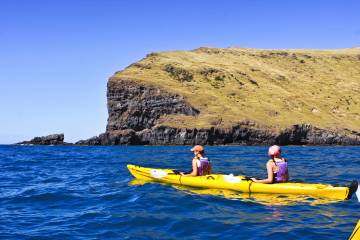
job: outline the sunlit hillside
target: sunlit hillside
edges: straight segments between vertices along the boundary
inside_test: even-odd
[[[273,50],[230,48],[225,49],[209,48],[201,48],[190,51],[179,51],[155,53],[150,54],[145,58],[114,75],[110,80],[121,84],[122,79],[129,79],[157,86],[171,93],[176,93],[183,96],[185,100],[201,112],[197,117],[175,115],[177,116],[163,116],[157,124],[179,127],[227,127],[245,120],[251,120],[275,130],[299,123],[308,123],[319,127],[350,131],[360,131],[360,48],[331,50]]]

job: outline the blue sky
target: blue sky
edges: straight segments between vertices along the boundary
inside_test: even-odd
[[[159,1],[83,0],[0,0],[0,143],[11,143],[53,133],[64,133],[66,141],[70,142],[91,137],[105,131],[107,117],[106,98],[106,81],[113,73],[142,58],[149,52],[195,49],[201,46],[216,47],[287,48],[316,48],[320,49],[360,47],[360,1],[288,0],[213,1],[197,0]]]

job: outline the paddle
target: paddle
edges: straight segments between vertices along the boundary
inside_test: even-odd
[[[175,175],[180,175],[182,173],[180,171],[176,170],[172,170]]]
[[[188,174],[192,172],[193,171],[184,172],[177,170],[172,169],[173,173],[173,174],[177,175],[181,175],[181,173],[186,174]],[[172,173],[169,174],[172,175]]]
[[[348,199],[350,199],[354,193],[355,193],[359,202],[360,202],[360,189],[358,189],[358,182],[355,180],[353,180],[350,185],[349,188],[349,192],[347,198]]]

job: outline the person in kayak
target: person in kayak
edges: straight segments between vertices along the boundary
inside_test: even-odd
[[[271,158],[267,163],[266,165],[268,176],[266,179],[263,179],[259,180],[255,178],[251,178],[252,181],[259,183],[274,183],[287,182],[289,179],[288,169],[288,165],[287,160],[281,157],[281,150],[279,146],[275,145],[274,145],[269,148],[268,153],[268,154]]]
[[[191,150],[194,154],[195,155],[192,161],[192,171],[188,173],[181,173],[181,175],[186,176],[201,176],[211,174],[211,165],[209,160],[206,156],[205,158],[205,153],[204,148],[200,145],[195,145]]]

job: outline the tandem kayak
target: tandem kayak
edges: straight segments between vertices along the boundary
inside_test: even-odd
[[[289,182],[287,183],[280,183],[270,184],[256,183],[245,176],[239,176],[219,174],[213,174],[193,177],[180,175],[178,171],[169,169],[147,168],[129,164],[127,167],[131,174],[137,179],[160,182],[200,188],[217,189],[226,189],[240,192],[253,193],[289,194],[302,195],[340,200],[345,200],[350,199],[352,195],[358,188],[358,181],[353,181],[350,186],[341,186],[339,187],[326,184],[318,184],[296,183]]]

